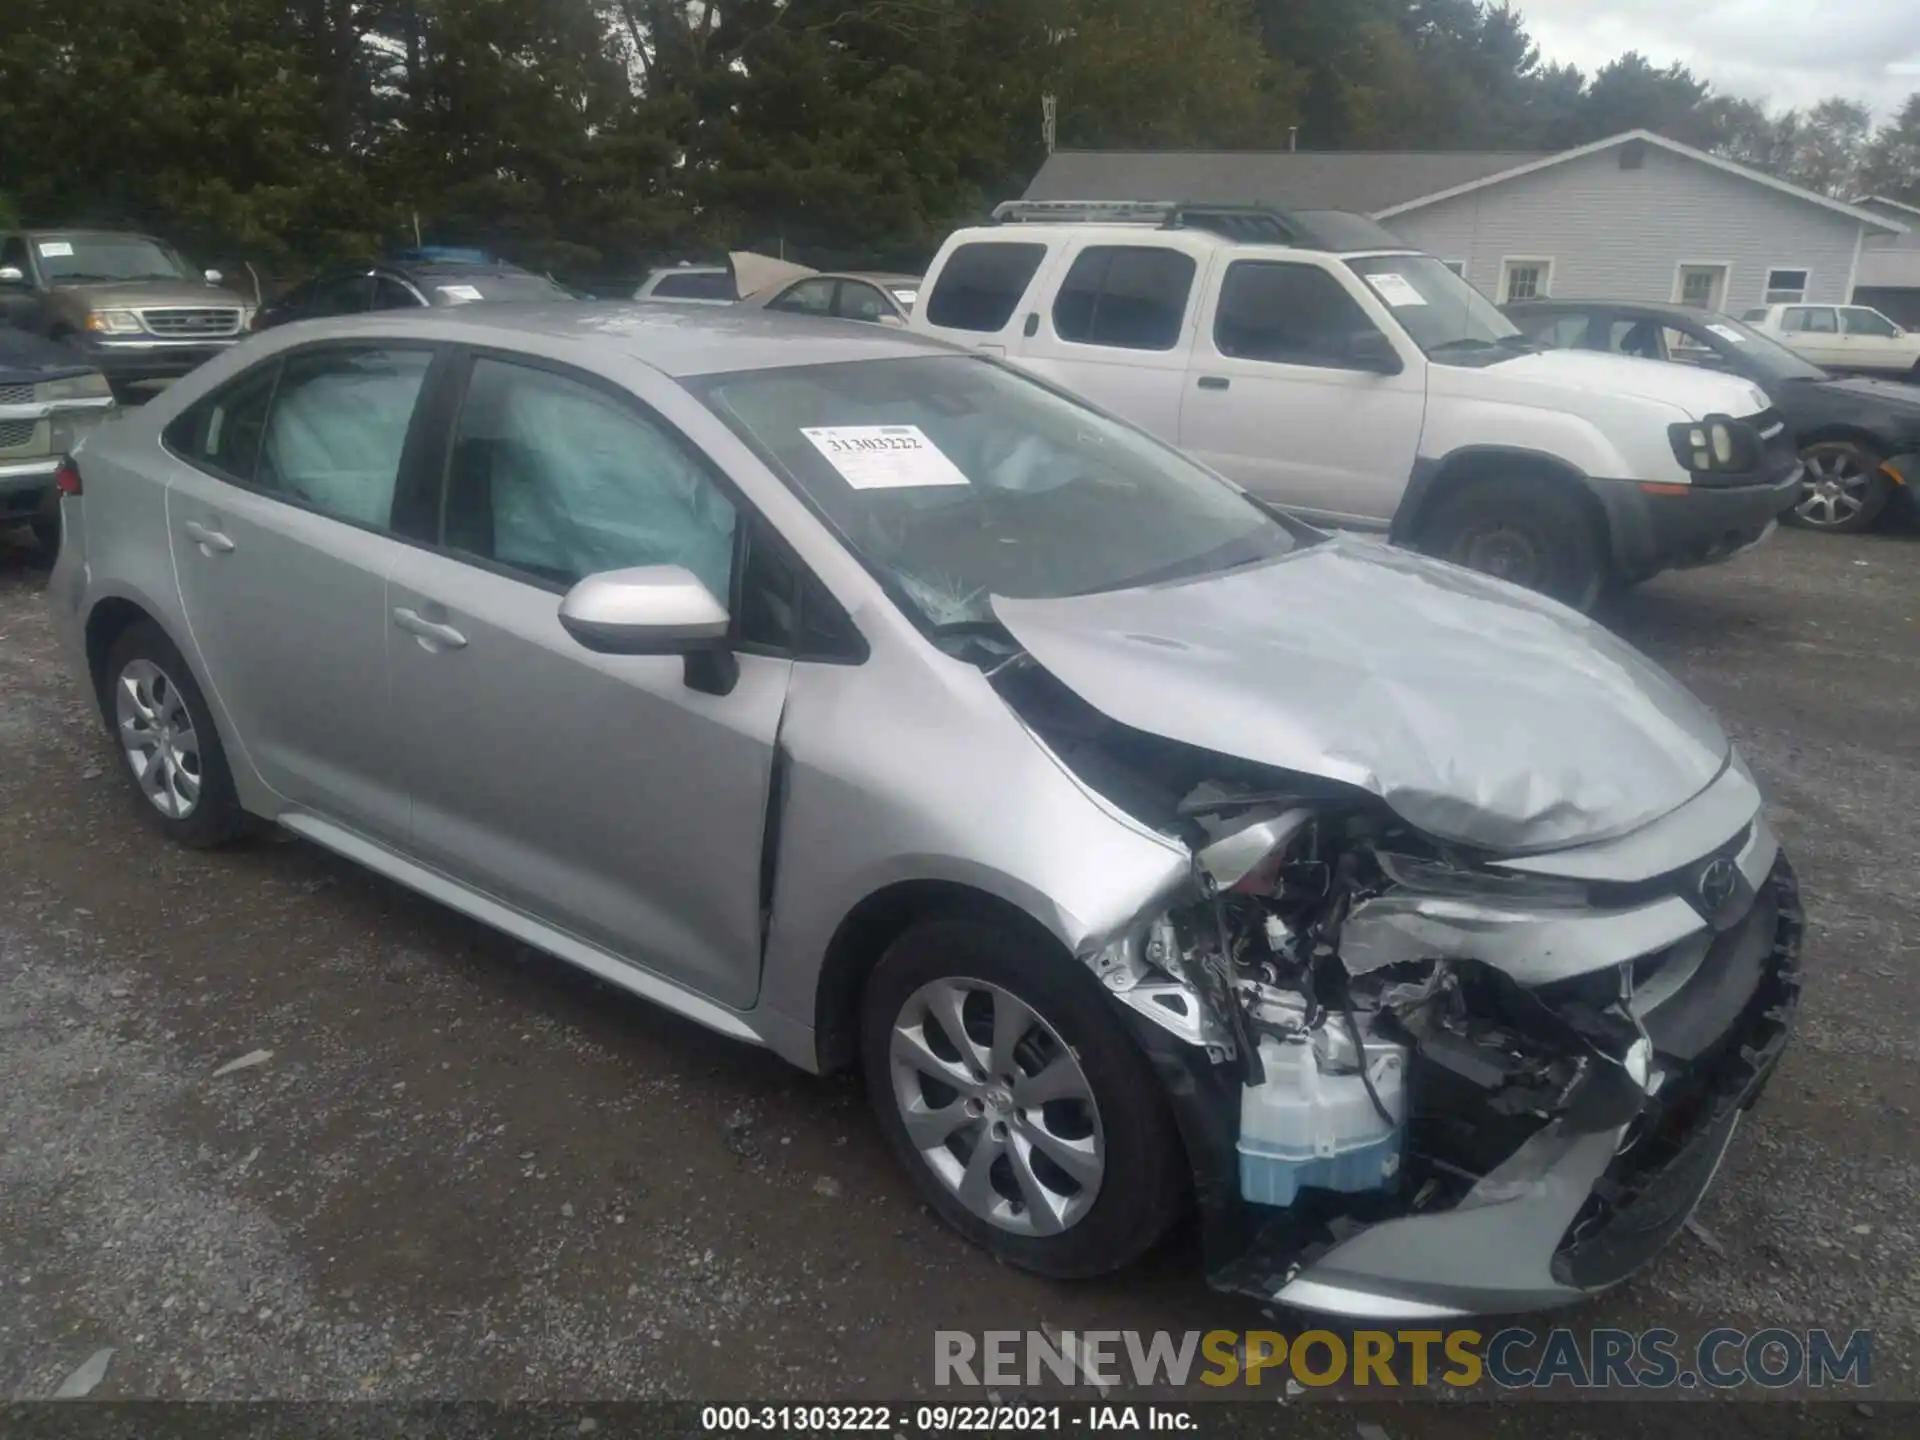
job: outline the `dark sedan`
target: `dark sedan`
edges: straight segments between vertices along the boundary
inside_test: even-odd
[[[1841,533],[1871,528],[1896,492],[1920,484],[1920,388],[1899,382],[1832,376],[1740,320],[1718,312],[1677,305],[1553,300],[1510,304],[1504,311],[1531,341],[1544,347],[1588,349],[1729,371],[1760,385],[1797,437],[1807,470],[1805,496],[1789,517],[1810,528]]]
[[[578,298],[547,277],[502,262],[461,258],[449,259],[435,255],[424,258],[403,257],[351,265],[324,272],[284,293],[261,311],[253,326],[257,331],[298,320],[391,310],[413,309],[479,303],[564,303]]]

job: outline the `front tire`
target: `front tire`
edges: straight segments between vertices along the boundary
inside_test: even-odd
[[[1806,446],[1800,454],[1807,471],[1801,500],[1787,515],[1792,522],[1809,529],[1833,533],[1856,533],[1871,528],[1891,498],[1891,485],[1881,468],[1882,458],[1863,445],[1849,441],[1825,441]]]
[[[1492,476],[1468,482],[1441,497],[1422,525],[1419,547],[1426,553],[1543,593],[1582,612],[1590,610],[1602,592],[1609,570],[1600,535],[1581,499],[1561,482],[1517,476]]]
[[[143,815],[168,838],[191,848],[213,848],[237,838],[247,826],[220,739],[202,695],[177,648],[155,624],[144,621],[128,627],[111,646],[104,671],[103,712]]]
[[[862,1008],[862,1058],[869,1093],[888,1143],[936,1212],[969,1239],[1012,1265],[1054,1278],[1085,1278],[1130,1264],[1160,1240],[1180,1211],[1188,1170],[1161,1086],[1090,972],[1050,945],[1007,925],[953,917],[916,923],[889,948],[867,981]]]

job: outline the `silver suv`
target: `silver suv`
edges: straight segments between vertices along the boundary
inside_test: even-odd
[[[1000,363],[880,326],[638,306],[381,314],[272,330],[85,440],[50,594],[147,818],[181,843],[212,846],[271,821],[701,1023],[817,1071],[858,1064],[888,1140],[940,1216],[1008,1261],[1051,1276],[1090,1276],[1141,1255],[1196,1196],[1213,1283],[1318,1312],[1409,1319],[1573,1301],[1641,1266],[1690,1214],[1785,1043],[1798,989],[1796,888],[1746,769],[1713,719],[1665,673],[1567,608],[1484,576],[1285,520],[1164,444]]]

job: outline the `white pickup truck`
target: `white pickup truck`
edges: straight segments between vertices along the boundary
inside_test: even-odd
[[[1534,350],[1495,307],[1447,267],[1358,216],[1197,205],[1014,201],[996,210],[996,224],[955,232],[937,255],[909,327],[1003,357],[1177,444],[1258,496],[1317,520],[1388,531],[1392,539],[1543,591],[1584,609],[1610,584],[1632,584],[1667,568],[1719,561],[1761,540],[1800,496],[1801,470],[1791,437],[1758,388],[1736,377],[1602,354]]]

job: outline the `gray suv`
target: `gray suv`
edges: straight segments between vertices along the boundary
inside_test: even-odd
[[[115,384],[179,376],[231,347],[247,332],[253,313],[252,304],[221,285],[218,271],[196,272],[164,242],[139,234],[71,229],[23,231],[0,235],[0,321],[68,345]]]
[[[180,843],[211,846],[272,822],[715,1030],[817,1071],[859,1066],[886,1138],[939,1216],[1007,1261],[1054,1277],[1099,1274],[1140,1256],[1196,1198],[1213,1283],[1310,1311],[1408,1320],[1572,1302],[1643,1265],[1689,1216],[1784,1047],[1798,997],[1801,909],[1751,775],[1713,718],[1664,672],[1568,608],[1471,571],[1292,523],[1144,433],[992,360],[893,329],[735,309],[468,307],[299,323],[267,332],[84,440],[48,598],[100,707],[141,813]]]

